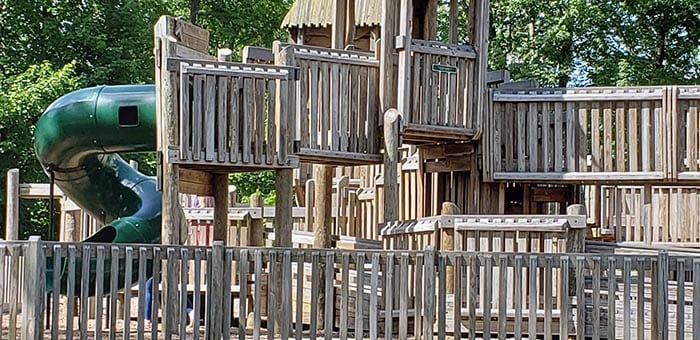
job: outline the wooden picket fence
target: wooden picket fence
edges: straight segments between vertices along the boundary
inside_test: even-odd
[[[268,337],[276,333],[283,338],[400,338],[443,338],[448,334],[458,338],[525,338],[565,336],[578,339],[622,338],[683,339],[700,333],[700,258],[692,253],[669,255],[665,250],[653,255],[511,253],[419,251],[375,251],[225,247],[220,243],[210,247],[147,245],[63,243],[46,242],[34,237],[30,241],[0,242],[0,258],[19,258],[27,264],[22,289],[24,297],[19,315],[10,315],[10,328],[4,323],[0,329],[11,338],[21,333],[23,339],[134,336],[195,338]],[[154,277],[153,287],[171,287],[161,294],[155,293],[152,305],[148,307],[142,294],[148,277]],[[166,324],[159,328],[157,318],[151,325],[144,321],[146,309],[150,308]],[[96,301],[95,318],[88,317],[87,295],[94,295]],[[120,315],[115,299],[121,290],[126,297],[125,310]],[[190,282],[186,274],[189,268],[207,271],[203,281],[196,274]],[[45,303],[47,281],[53,282],[50,305]],[[61,281],[59,271],[46,271],[47,266],[66,270]],[[453,292],[447,289],[447,274],[453,277]],[[187,325],[189,307],[195,323]],[[0,269],[3,278],[9,272]]]
[[[572,182],[625,181],[648,181],[687,180],[696,178],[698,167],[698,101],[700,94],[695,86],[658,86],[651,87],[587,88],[512,90],[491,90],[488,132],[485,142],[491,161],[485,163],[485,175],[487,179]]]

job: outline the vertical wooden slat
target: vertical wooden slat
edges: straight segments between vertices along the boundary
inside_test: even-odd
[[[205,76],[201,75],[195,75],[193,79],[193,92],[192,115],[192,129],[191,133],[192,139],[192,160],[198,160],[201,158],[202,142],[202,133],[204,117],[203,108],[204,106],[203,101]]]
[[[692,266],[693,264],[693,306],[693,339],[696,340],[700,339],[700,274],[700,259],[693,259]]]
[[[516,255],[514,259],[514,277],[513,275],[514,283],[514,295],[513,299],[514,305],[514,335],[516,340],[520,340],[522,337],[522,320],[523,284],[522,280],[523,276],[522,274],[523,270],[522,255]]]
[[[228,115],[228,93],[229,95],[228,84],[231,78],[225,77],[218,77],[217,99],[218,101],[217,105],[218,109],[215,117],[217,130],[217,160],[220,162],[226,162],[228,159],[228,133],[227,129]],[[187,92],[187,89],[181,88],[181,92]],[[183,105],[181,104],[181,111]]]
[[[364,298],[365,274],[364,276],[365,268],[365,254],[362,252],[358,252],[356,260],[356,268],[357,276],[356,280],[357,284],[356,286],[355,307],[355,338],[358,340],[364,338],[364,332],[363,328],[364,324]],[[376,294],[377,292],[373,290],[372,294]]]
[[[526,103],[518,103],[517,110],[517,132],[515,138],[517,142],[517,146],[518,156],[517,155],[518,171],[520,172],[524,172],[527,170],[526,165],[526,157],[527,159],[526,148],[528,142],[526,139],[526,130],[528,127],[528,117],[527,119],[528,111]]]
[[[68,245],[68,252],[67,275],[67,289],[66,300],[69,305],[74,305],[75,297],[76,257],[77,248],[73,245]],[[73,334],[74,308],[67,308],[66,325],[66,339],[72,340]],[[127,335],[127,328],[125,324],[124,330],[124,334]],[[124,314],[128,311],[125,303]],[[125,290],[125,302],[127,296],[128,296]]]
[[[593,339],[600,339],[600,332],[601,328],[600,317],[600,294],[601,266],[601,261],[599,257],[594,257],[592,260],[593,264],[592,273],[592,288],[593,310],[592,312],[593,316],[592,335]]]
[[[409,255],[403,252],[400,256],[400,262],[399,281],[400,285],[399,294],[399,339],[406,340],[408,333],[408,303],[409,305],[408,296],[408,269]]]
[[[372,265],[370,281],[370,286],[372,294],[370,294],[369,319],[370,335],[370,339],[376,340],[378,336],[377,323],[378,325],[378,315],[379,311],[377,306],[378,302],[379,277],[380,257],[380,253],[372,253]],[[386,294],[386,291],[382,291],[382,294]],[[313,325],[313,318],[312,320],[312,327]]]
[[[297,113],[300,120],[300,136],[299,136],[302,146],[308,147],[310,134],[309,120],[310,110],[309,105],[313,103],[309,103],[309,98],[310,78],[309,71],[310,73],[309,63],[307,60],[299,59],[300,74],[300,78],[299,82],[300,86],[299,97],[299,103],[300,111]]]
[[[627,142],[628,148],[627,159],[630,172],[639,171],[638,156],[638,146],[639,142],[638,135],[638,101],[632,101],[628,103],[627,120]]]
[[[651,171],[651,156],[651,128],[650,105],[649,101],[642,102],[641,117],[641,138],[639,142],[641,149],[641,160],[642,170],[646,172]]]
[[[545,258],[544,279],[544,336],[545,340],[551,340],[552,336],[552,314],[553,298],[552,300],[553,292],[553,277],[552,273],[553,269],[553,258],[549,256]],[[565,319],[565,316],[560,317]]]
[[[190,115],[190,98],[189,81],[190,77],[187,73],[187,63],[181,63],[180,82],[180,107],[179,105],[180,113],[180,121],[179,125],[180,129],[179,133],[180,153],[180,159],[187,160],[191,160],[190,141],[190,130],[191,126]],[[193,87],[197,85],[193,85]]]
[[[415,340],[422,340],[422,336],[424,331],[423,326],[423,315],[422,311],[423,307],[424,289],[424,277],[423,273],[424,267],[424,253],[417,253],[416,256],[414,268],[415,272],[414,281],[415,286],[414,299],[415,297],[414,304],[415,315],[414,324],[414,332]]]
[[[131,283],[132,277],[133,255],[133,248],[128,245],[125,249],[125,256],[124,261],[125,265],[124,274],[124,301],[125,301],[123,314],[124,312],[124,337],[128,339],[130,335],[131,311],[130,309],[131,305]],[[154,289],[156,283],[154,278]]]
[[[262,78],[255,78],[254,81],[255,92],[254,108],[253,131],[252,142],[254,146],[254,162],[257,164],[261,164],[265,162],[263,158],[263,146],[265,138],[265,109],[264,98],[266,87],[265,80]]]
[[[194,286],[193,301],[193,312],[194,334],[194,339],[200,339],[200,324],[201,296],[200,290],[202,274],[201,270],[202,260],[202,248],[194,249],[194,256],[193,267],[194,273],[193,282]]]
[[[529,107],[527,111],[527,126],[526,124],[528,138],[526,143],[528,147],[528,158],[529,156],[528,171],[531,172],[538,172],[538,161],[540,157],[538,154],[538,147],[539,143],[538,138],[538,110],[537,103],[529,103]]]
[[[645,260],[642,258],[636,258],[637,272],[637,309],[636,313],[637,317],[637,340],[645,340],[645,306],[644,308],[645,300],[644,296],[645,292],[645,286],[644,282],[645,276],[644,272]]]
[[[437,303],[437,315],[438,339],[443,340],[445,339],[446,318],[447,310],[446,312],[447,298],[446,275],[447,269],[446,256],[438,253],[438,287],[437,291],[438,295]]]
[[[584,274],[585,258],[580,256],[576,258],[576,340],[585,340],[585,307],[584,286],[585,281]]]
[[[355,151],[361,153],[365,152],[367,147],[367,138],[366,125],[368,114],[367,102],[368,96],[368,67],[358,67],[359,79],[357,89],[354,93],[353,100],[357,101],[358,118],[356,124],[357,128],[358,142]]]
[[[319,278],[321,274],[319,273],[321,269],[320,264],[320,255],[318,251],[314,251],[312,254],[312,264],[311,291],[311,296],[313,297],[317,296],[320,292]],[[318,327],[317,320],[318,322],[318,310],[322,307],[317,304],[317,300],[312,299],[311,303],[310,320],[310,338],[315,340],[316,336],[316,331]]]
[[[685,275],[686,277],[685,261],[686,259],[677,258],[677,282],[676,311],[675,323],[676,327],[676,339],[685,339],[685,301],[686,303],[685,294],[686,296],[685,287]]]
[[[588,149],[589,143],[588,130],[589,132],[588,123],[588,103],[578,103],[578,116],[576,128],[578,132],[577,135],[577,139],[578,151],[577,149],[579,168],[578,166],[578,171],[583,172],[587,172],[587,163]]]
[[[305,269],[304,256],[303,254],[297,254],[296,293],[296,301],[295,324],[295,332],[296,339],[301,339],[303,335],[303,327],[304,305],[304,285],[305,281],[304,270]],[[309,304],[314,304],[312,299]]]
[[[321,101],[320,108],[321,106],[320,129],[321,134],[320,136],[321,150],[329,150],[328,134],[330,130],[330,94],[328,90],[329,88],[329,65],[323,61],[320,65],[320,87],[321,95],[320,97]],[[346,84],[346,81],[341,81],[341,84]]]
[[[537,255],[530,255],[528,270],[528,309],[529,313],[528,318],[528,334],[530,339],[535,339],[537,332],[536,328],[537,322],[537,314],[536,314],[538,307],[537,301],[539,293],[537,289],[538,274]]]
[[[262,310],[262,299],[263,277],[263,271],[262,250],[256,248],[255,253],[255,265],[254,306],[253,338],[256,340],[260,339],[261,318]],[[313,324],[314,319],[312,319],[312,326]],[[270,283],[268,280],[268,286]],[[313,328],[312,331],[316,331]],[[313,303],[312,306],[313,309]]]
[[[2,243],[2,239],[0,237],[0,305],[2,309],[2,313],[4,313],[4,307],[6,303],[6,293],[10,293],[8,291],[9,287],[5,284],[10,275],[9,270],[6,271],[5,265],[6,261],[6,245]],[[4,322],[4,317],[0,317],[0,330],[5,329],[3,328]],[[53,281],[56,282],[55,276]],[[56,268],[55,265],[54,263],[54,268]],[[56,301],[56,299],[53,300]]]
[[[509,272],[507,263],[508,259],[506,255],[499,255],[499,286],[498,325],[498,336],[499,340],[506,340],[507,324],[507,313],[508,308],[507,297],[507,287],[509,287]]]
[[[392,330],[393,322],[393,298],[394,292],[392,288],[394,283],[394,253],[388,253],[386,257],[385,273],[385,279],[382,291],[385,295],[385,338],[389,338],[393,336],[393,328]]]
[[[608,284],[608,296],[607,300],[608,304],[608,339],[615,339],[616,317],[616,298],[615,291],[617,290],[617,286],[616,269],[617,269],[616,260],[614,257],[610,256],[608,259],[607,284]]]
[[[240,288],[239,297],[239,315],[238,322],[239,320],[238,328],[239,340],[246,340],[246,331],[247,319],[246,321],[248,310],[247,311],[248,303],[248,271],[249,267],[248,256],[248,249],[240,249],[239,284]],[[229,331],[225,329],[225,333]]]
[[[550,166],[549,161],[550,157],[549,154],[551,150],[550,139],[551,124],[550,121],[550,106],[548,102],[542,102],[542,123],[541,127],[542,135],[541,137],[542,151],[540,163],[542,166],[542,171],[546,172],[550,172]]]
[[[230,154],[229,158],[230,162],[235,163],[239,162],[240,158],[239,142],[241,139],[241,127],[242,119],[241,114],[242,108],[240,104],[240,78],[235,77],[231,79],[230,86],[230,91],[228,108],[229,110],[227,131],[228,129],[228,139],[230,142]]]
[[[310,127],[310,148],[315,149],[323,149],[318,144],[319,109],[319,65],[318,61],[312,61],[310,69],[310,77],[309,81],[310,85],[310,106],[311,110],[310,119],[311,124]]]
[[[146,281],[146,253],[147,249],[143,247],[139,247],[138,264],[138,285],[139,289],[137,317],[137,335],[139,339],[143,339],[144,329],[144,325],[145,309],[149,306],[146,306],[144,295],[146,295],[141,293],[146,291],[145,285]],[[153,287],[152,294],[154,294],[158,291],[157,287]]]
[[[291,290],[292,282],[291,259],[291,252],[287,250],[283,253],[282,275],[283,273],[282,282],[281,297],[284,302],[281,308],[282,313],[280,314],[279,321],[280,327],[281,325],[280,333],[283,339],[287,339],[291,332],[291,314],[292,308],[291,300],[292,302]]]
[[[341,285],[340,316],[340,340],[346,340],[348,337],[348,324],[349,312],[348,314],[349,306],[349,280],[350,282],[349,274],[350,258],[350,254],[344,251],[342,255],[341,280]]]
[[[612,113],[612,102],[605,102],[603,105],[603,117],[602,115],[603,123],[603,152],[601,156],[603,157],[603,167],[604,171],[608,172],[612,172],[614,168],[614,165],[612,160],[614,155],[612,146],[614,137],[612,129],[613,120]]]
[[[253,123],[252,119],[254,116],[254,80],[251,78],[243,78],[242,81],[243,91],[242,106],[239,111],[240,126],[242,155],[241,156],[242,163],[249,163],[251,160],[251,136]]]
[[[504,107],[502,123],[503,127],[501,138],[504,142],[505,162],[505,171],[510,172],[515,171],[513,158],[514,152],[514,148],[517,138],[513,129],[513,126],[515,117],[514,110],[516,106],[512,103],[507,102],[503,105],[499,105],[499,107]],[[502,171],[500,162],[496,162],[496,169],[493,171]],[[498,114],[498,111],[493,114]]]
[[[216,97],[216,76],[206,76],[205,109],[204,131],[202,133],[205,140],[205,158],[208,162],[214,160],[215,156],[215,136],[214,132],[216,128],[215,123],[215,118],[217,113],[215,109]]]
[[[153,269],[152,282],[154,289],[160,285],[161,275],[161,268],[162,253],[160,248],[156,247],[153,250]],[[153,294],[152,299],[152,304],[151,308],[152,312],[152,317],[157,315],[160,308],[160,294]],[[152,323],[151,336],[152,339],[157,339],[159,331],[158,322]],[[125,309],[126,312],[126,306]]]
[[[52,251],[53,255],[52,292],[51,330],[51,337],[54,339],[58,338],[59,322],[59,313],[60,297],[59,293],[61,290],[60,274],[62,273],[63,264],[62,257],[62,249],[60,245],[54,245]],[[0,310],[4,309],[4,300],[3,296],[5,292],[3,285],[4,267],[5,258],[3,253],[4,249],[0,248]],[[111,327],[111,320],[116,320],[115,312],[110,312],[110,336],[113,336],[116,326],[116,322],[114,322],[115,327]],[[116,293],[116,284],[112,284],[110,288]],[[117,279],[112,277],[115,273],[112,272],[110,277],[112,278],[111,282],[114,283]],[[114,256],[112,256],[112,267],[114,267]],[[0,330],[2,330],[2,321],[0,321]],[[4,312],[3,310],[0,314],[1,316]],[[111,304],[116,306],[116,303]]]
[[[601,126],[600,119],[600,111],[599,107],[600,103],[596,101],[590,103],[591,107],[590,111],[591,119],[591,139],[590,143],[591,147],[591,159],[592,157],[591,170],[593,172],[598,172],[603,170],[603,160],[601,156],[601,139],[600,132]]]
[[[553,153],[552,162],[553,160],[553,171],[557,172],[561,172],[564,167],[564,150],[565,144],[563,132],[563,117],[568,113],[563,110],[562,103],[557,101],[554,105],[554,124]],[[571,123],[567,123],[568,126]]]
[[[83,265],[81,268],[81,274],[80,303],[80,327],[80,335],[81,339],[87,339],[88,326],[88,303],[90,275],[90,266]],[[89,246],[82,246],[82,263],[89,263],[91,254],[89,253],[91,252]]]
[[[559,338],[562,339],[568,338],[568,325],[570,312],[569,310],[570,306],[569,291],[570,286],[569,281],[569,256],[560,256],[560,278],[559,293],[560,325]]]
[[[274,163],[276,157],[275,150],[277,144],[276,137],[275,103],[276,85],[276,81],[272,80],[267,80],[267,92],[268,100],[266,112],[266,124],[265,128],[267,136],[265,142],[265,156],[266,162],[269,166]],[[308,117],[304,117],[304,119],[308,119]]]
[[[623,291],[623,307],[624,311],[623,320],[623,339],[627,340],[631,340],[631,320],[632,316],[631,301],[632,263],[632,259],[626,256],[623,260]]]
[[[334,323],[334,313],[333,309],[334,291],[333,287],[335,275],[334,262],[334,252],[330,251],[326,252],[325,272],[325,307],[324,314],[325,318],[324,327],[325,340],[329,340],[332,338]]]
[[[276,291],[278,288],[276,283],[279,279],[277,277],[278,273],[277,266],[278,266],[277,259],[277,251],[276,250],[268,252],[268,267],[267,304],[268,302],[267,311],[268,315],[267,322],[267,340],[274,340],[276,323],[275,319],[278,317],[277,312],[278,308],[276,294],[280,293]]]
[[[578,143],[577,136],[581,133],[577,131],[579,127],[578,120],[578,116],[574,109],[574,103],[569,100],[566,104],[566,168],[567,172],[574,172],[578,170],[577,163],[579,158],[578,151]]]
[[[625,131],[626,125],[625,106],[625,102],[619,100],[616,104],[616,112],[615,110],[616,122],[615,128],[616,134],[615,146],[616,156],[616,164],[615,171],[620,172],[627,171],[626,166],[626,140]]]

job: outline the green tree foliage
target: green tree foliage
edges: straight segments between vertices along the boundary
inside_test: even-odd
[[[515,79],[537,78],[543,85],[565,86],[569,84],[578,85],[629,85],[697,83],[700,79],[700,2],[693,0],[603,0],[599,1],[579,0],[491,0],[491,37],[489,55],[491,69],[509,69]]]
[[[266,204],[274,203],[275,197],[275,175],[274,171],[263,171],[261,172],[257,172],[235,173],[229,176],[229,181],[236,186],[237,193],[243,202],[247,203],[251,195],[256,192],[262,195]]]
[[[45,181],[46,176],[35,157],[33,145],[34,124],[45,108],[58,97],[66,92],[79,88],[82,83],[75,75],[75,63],[70,63],[60,68],[55,68],[50,64],[46,62],[40,64],[29,66],[25,72],[9,77],[0,80],[0,87],[3,92],[0,98],[0,183],[6,183],[6,173],[9,168],[18,168],[20,172],[20,180],[24,182]],[[47,202],[40,202],[22,201],[20,209],[20,221],[24,221],[21,232],[25,234],[31,230],[36,231],[45,229],[38,226],[47,225]],[[0,218],[4,226],[5,216],[5,209],[1,209]],[[0,202],[4,203],[6,191],[2,190],[0,194]]]

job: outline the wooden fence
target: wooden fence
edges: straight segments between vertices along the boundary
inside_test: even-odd
[[[304,161],[343,165],[377,163],[381,162],[379,121],[382,116],[379,111],[379,61],[373,53],[358,51],[348,51],[298,45],[289,45],[277,43],[273,46],[277,64],[297,67],[301,70],[297,88],[298,100],[295,114],[297,126],[296,141],[298,142],[297,155]]]
[[[405,141],[443,140],[448,139],[469,139],[475,135],[478,120],[475,115],[474,102],[476,89],[475,80],[476,51],[469,45],[446,44],[438,42],[413,39],[402,35],[397,41],[397,47],[400,55],[406,53],[410,54],[410,63],[406,65],[400,64],[399,76],[399,101],[404,101],[401,97],[408,98],[402,113],[402,135]]]
[[[600,186],[601,196],[600,210],[598,223],[603,230],[608,230],[614,233],[616,241],[630,244],[635,243],[659,246],[696,247],[700,246],[700,218],[696,215],[700,205],[700,189],[696,187],[682,186],[648,186]]]
[[[169,58],[168,63],[168,71],[179,72],[179,156],[172,161],[180,164],[221,165],[238,165],[251,168],[262,167],[287,167],[295,164],[287,147],[288,139],[292,132],[289,123],[293,113],[294,83],[296,79],[296,70],[289,68],[263,65],[208,61],[204,60]]]
[[[485,174],[487,179],[502,180],[556,181],[564,182],[639,181],[658,182],[695,179],[698,168],[698,100],[700,96],[697,87],[660,86],[654,87],[586,88],[562,89],[538,89],[514,91],[491,90],[491,109],[488,135],[485,142],[491,161],[486,163]]]
[[[691,255],[675,256],[662,251],[655,255],[573,254],[544,254],[414,251],[363,251],[296,249],[204,247],[51,243],[34,238],[28,242],[0,243],[0,257],[5,258],[14,249],[27,264],[21,318],[12,315],[8,321],[21,329],[23,339],[38,339],[45,333],[53,338],[96,337],[159,335],[201,338],[258,337],[278,333],[283,338],[405,338],[412,336],[429,339],[434,337],[503,338],[507,336],[550,339],[563,334],[576,339],[593,338],[683,339],[700,332],[700,258]],[[154,276],[153,287],[160,287],[160,271],[176,289],[178,307],[171,309],[178,321],[161,330],[155,317],[151,325],[144,321],[147,307],[158,313],[164,299],[157,293],[150,308],[144,298],[146,279]],[[87,317],[86,293],[95,291],[97,308],[94,321]],[[123,315],[118,312],[114,298],[125,284],[126,303]],[[52,300],[60,303],[45,305],[46,281],[53,282]],[[206,276],[195,275],[190,283],[185,274],[190,267],[201,271],[206,262]],[[66,279],[59,280],[59,271],[45,272],[47,266],[65,269]],[[447,292],[448,274],[454,281],[454,292]],[[268,296],[266,316],[262,316],[264,293]],[[76,298],[80,301],[75,309],[64,307]],[[322,291],[326,297],[320,304],[316,299]],[[195,322],[187,326],[188,313]],[[44,330],[45,317],[51,326]],[[237,277],[231,268],[237,263]]]

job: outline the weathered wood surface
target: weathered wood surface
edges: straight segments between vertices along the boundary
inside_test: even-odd
[[[667,180],[695,181],[698,168],[698,100],[700,96],[697,87],[660,86],[654,87],[584,88],[564,89],[492,90],[490,130],[485,133],[485,142],[493,153],[484,175],[489,179],[515,181],[519,180],[557,182],[634,182],[643,181],[659,183]]]
[[[669,255],[663,252],[653,255],[574,254],[542,254],[420,251],[383,252],[223,247],[204,247],[27,242],[20,242],[22,248],[35,251],[36,262],[24,251],[18,257],[33,262],[32,270],[42,274],[48,262],[67,265],[68,300],[60,298],[57,313],[51,313],[51,334],[70,334],[79,337],[142,335],[147,332],[156,339],[165,335],[155,322],[151,325],[144,324],[144,281],[160,268],[151,268],[148,263],[159,264],[162,258],[179,265],[166,272],[166,280],[172,280],[177,290],[176,316],[184,322],[186,292],[192,293],[194,310],[218,303],[218,313],[199,314],[193,327],[177,329],[181,333],[243,335],[244,326],[249,334],[268,334],[275,318],[282,332],[306,338],[315,335],[329,334],[323,328],[332,325],[337,328],[329,335],[352,337],[361,328],[361,336],[396,337],[437,334],[455,335],[454,330],[459,328],[461,337],[501,338],[524,334],[555,337],[565,333],[572,338],[630,338],[634,335],[679,339],[688,337],[700,328],[700,260],[695,256]],[[90,281],[102,296],[102,306],[110,305],[115,297],[112,276],[123,260],[127,277],[134,275],[134,289],[128,289],[127,319],[99,308],[95,311],[97,323],[87,318],[88,299],[81,299],[76,309],[66,308],[64,303],[85,292]],[[43,301],[43,275],[37,275],[37,282],[25,286],[25,306],[33,306],[41,319],[46,311],[35,300]],[[267,316],[267,330],[261,320],[260,298],[280,294],[284,306],[277,306],[275,313]],[[265,285],[263,280],[252,280],[253,271],[259,277],[278,265],[281,287]],[[318,306],[312,302],[319,289],[324,289],[337,302]],[[308,328],[319,308],[325,308],[326,326]],[[189,268],[200,269],[204,263],[215,264],[207,267],[208,275],[204,277],[183,275]],[[456,292],[446,293],[445,274],[452,266]],[[31,331],[23,321],[27,309],[23,308],[21,317],[10,320],[28,335]],[[93,260],[96,264],[96,273],[78,269],[78,263]],[[571,283],[577,292],[571,294],[567,283],[568,273],[576,273]],[[11,243],[1,242],[0,255],[9,256],[3,250]],[[325,277],[325,288],[314,284]],[[83,315],[79,327],[75,315]],[[248,316],[255,321],[245,326]],[[239,269],[235,274],[231,269],[235,264]],[[157,300],[155,310],[162,305]]]
[[[297,167],[297,158],[287,156],[291,154],[291,145],[287,144],[293,130],[290,126],[289,114],[292,110],[296,75],[295,69],[256,64],[245,64],[187,59],[167,59],[168,68],[179,72],[179,101],[186,104],[180,105],[179,116],[179,141],[174,145],[180,149],[177,154],[168,154],[169,160],[178,164],[195,168],[228,170],[232,171]]]
[[[398,107],[403,117],[402,137],[407,141],[469,140],[476,134],[476,112],[472,103],[475,97],[473,80],[475,69],[476,52],[471,45],[446,44],[437,42],[410,38],[408,33],[397,37],[396,42],[399,53],[399,76],[398,90],[405,102],[400,102]]]
[[[380,134],[379,129],[380,121],[378,80],[379,74],[379,62],[373,53],[297,45],[277,44],[278,53],[284,52],[291,56],[283,65],[299,67],[300,76],[297,85],[298,104],[295,109],[296,129],[296,154],[304,161],[326,164],[348,165],[377,163],[381,161],[379,140]]]

